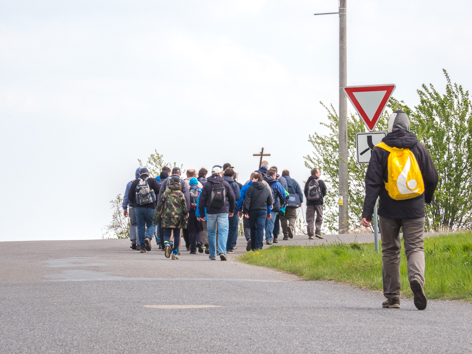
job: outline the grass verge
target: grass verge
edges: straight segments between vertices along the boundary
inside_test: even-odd
[[[298,275],[308,280],[332,280],[374,290],[382,290],[382,268],[381,253],[375,253],[374,243],[366,244],[353,243],[351,244],[334,243],[329,245],[315,246],[275,246],[256,252],[248,252],[238,259],[248,264],[269,267],[288,272]],[[429,299],[448,299],[453,300],[460,299],[472,302],[472,232],[431,237],[425,239],[426,277],[425,291]],[[402,296],[412,296],[407,277],[407,265],[402,241],[402,250],[400,271],[402,279]]]

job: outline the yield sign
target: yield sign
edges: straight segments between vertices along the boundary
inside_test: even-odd
[[[389,85],[357,86],[345,87],[344,90],[349,99],[365,122],[365,123],[369,130],[373,130],[389,99],[395,88],[395,84],[387,84]]]

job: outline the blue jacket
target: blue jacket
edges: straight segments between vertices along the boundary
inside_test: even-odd
[[[200,215],[200,207],[199,209],[200,201],[201,194],[201,190],[199,187],[199,191],[200,193],[197,200],[197,207],[195,211],[195,214],[197,218],[198,218],[202,217]],[[207,217],[206,208],[206,207],[204,208],[205,214],[205,218]]]
[[[280,194],[283,198],[284,199],[280,201],[281,206],[286,204],[285,191],[285,190],[281,183],[276,180],[270,176],[266,175],[264,178],[264,180],[268,183],[271,188],[276,188],[280,193]]]
[[[132,181],[128,182],[125,192],[122,206],[124,211],[126,211],[128,207],[128,205],[131,207],[135,207],[129,201],[128,194],[129,196],[129,191],[131,186],[134,181],[133,179]],[[134,179],[138,179],[141,168],[142,167],[138,167],[136,170],[135,174],[136,178]]]
[[[286,179],[288,186],[287,191],[291,194],[298,194],[300,199],[300,203],[303,203],[303,193],[297,181],[292,178],[288,176],[284,176],[285,180]]]
[[[242,211],[242,208],[245,196],[247,193],[248,188],[253,184],[252,180],[250,180],[247,184],[243,186],[240,192],[240,197],[237,202],[237,206],[239,211]],[[267,208],[267,213],[269,214],[271,213],[271,209],[269,205]]]

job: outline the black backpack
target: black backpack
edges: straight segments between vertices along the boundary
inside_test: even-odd
[[[318,182],[316,179],[312,179],[314,180],[311,180],[308,187],[307,200],[310,201],[316,201],[321,199],[321,190]]]
[[[139,181],[137,186],[136,187],[136,204],[139,205],[144,205],[152,203],[156,201],[156,196],[154,190],[151,189],[147,181],[149,177],[148,177],[144,179],[139,178]]]
[[[226,190],[223,184],[219,182],[217,182],[212,184],[212,187],[210,199],[210,207],[218,209],[223,207],[225,205],[226,197]]]

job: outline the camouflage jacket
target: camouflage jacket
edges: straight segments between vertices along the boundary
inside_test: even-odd
[[[181,191],[180,183],[175,181],[171,181],[170,184],[163,194],[158,204],[154,215],[153,224],[156,225],[161,221],[161,227],[166,228],[187,228],[188,222],[188,216],[186,200],[184,195]]]

